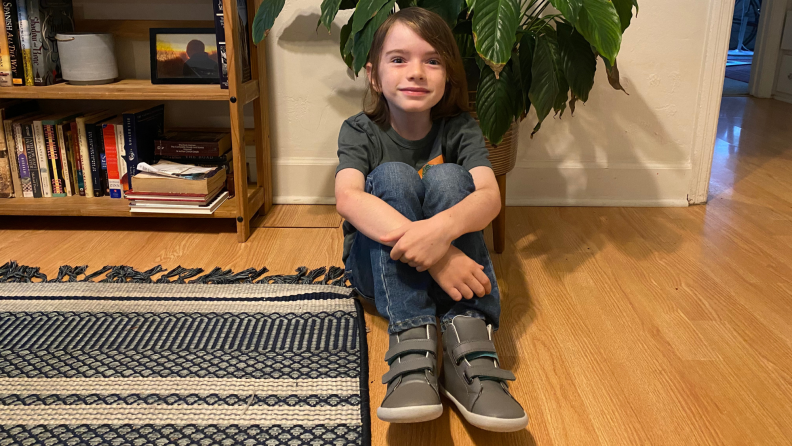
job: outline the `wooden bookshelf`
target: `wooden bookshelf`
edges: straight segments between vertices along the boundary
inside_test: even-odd
[[[252,80],[242,83],[242,68],[239,55],[240,42],[237,30],[239,23],[236,0],[223,0],[225,23],[229,89],[225,90],[218,85],[154,85],[147,79],[125,79],[111,84],[91,86],[79,86],[64,84],[41,87],[20,87],[0,88],[0,98],[75,100],[141,100],[228,101],[231,127],[236,196],[226,201],[211,215],[130,213],[127,200],[104,197],[17,198],[0,200],[0,215],[140,217],[201,218],[232,218],[236,220],[238,241],[245,242],[249,237],[251,228],[250,223],[255,215],[267,213],[272,205],[272,185],[266,56],[264,43],[254,46],[250,37]],[[111,32],[120,37],[148,40],[148,29],[155,27],[171,28],[178,27],[214,27],[213,20],[199,21],[163,20],[145,21],[123,20],[85,20],[76,22],[77,32]],[[247,184],[245,138],[256,144],[257,183]],[[255,128],[245,131],[243,105],[253,102]],[[247,0],[248,22],[251,31],[256,9],[261,0]]]

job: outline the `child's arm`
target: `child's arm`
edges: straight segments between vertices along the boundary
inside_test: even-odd
[[[486,166],[479,166],[470,170],[476,190],[454,206],[426,220],[415,222],[408,221],[394,230],[379,238],[383,243],[393,247],[391,258],[407,263],[421,271],[427,270],[444,256],[452,241],[464,234],[482,230],[499,214],[501,206],[500,192],[492,169]]]
[[[364,188],[365,178],[362,172],[353,168],[347,168],[338,172],[335,179],[335,186],[336,208],[338,213],[352,224],[359,231],[372,240],[378,240],[386,234],[411,222],[407,218],[381,199],[371,194],[366,193]],[[396,242],[382,243],[392,247]]]

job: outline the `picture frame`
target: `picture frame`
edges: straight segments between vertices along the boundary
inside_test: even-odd
[[[220,71],[219,56],[215,28],[150,28],[150,48],[151,84],[220,84]]]

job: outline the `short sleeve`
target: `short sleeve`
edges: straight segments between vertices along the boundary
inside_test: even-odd
[[[468,171],[476,167],[483,166],[492,167],[488,158],[489,153],[485,145],[485,140],[481,129],[477,121],[467,113],[463,113],[451,120],[447,135],[447,142],[450,151],[456,154],[456,163],[462,166]]]
[[[347,119],[342,125],[339,135],[338,142],[338,152],[339,164],[336,170],[336,174],[344,169],[353,168],[362,172],[364,176],[368,175],[371,169],[369,159],[369,154],[371,145],[371,141],[368,135],[360,125],[352,119]]]

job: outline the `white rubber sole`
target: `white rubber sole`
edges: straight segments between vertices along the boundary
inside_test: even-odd
[[[469,411],[458,401],[454,397],[451,393],[447,391],[444,387],[439,386],[440,393],[453,402],[468,422],[477,427],[485,430],[497,432],[512,432],[524,429],[528,424],[528,418],[527,414],[521,418],[515,419],[506,419],[484,416],[473,413]]]
[[[440,417],[443,412],[443,403],[436,405],[414,406],[410,407],[392,408],[379,407],[377,410],[377,415],[380,420],[391,423],[415,423],[433,420]]]

